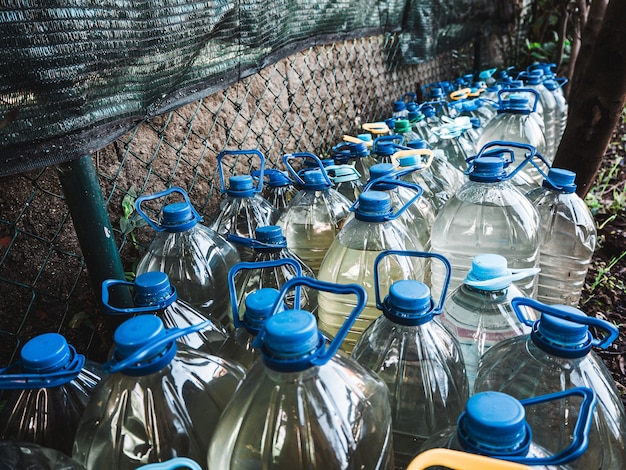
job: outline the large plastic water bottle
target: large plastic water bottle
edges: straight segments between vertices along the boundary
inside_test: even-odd
[[[271,203],[277,209],[280,215],[298,191],[294,184],[293,180],[283,171],[276,169],[264,169],[263,175],[264,179],[263,190],[262,188],[261,196]],[[260,170],[255,170],[251,173],[254,178],[258,178],[262,175]]]
[[[389,289],[389,294],[382,300],[380,295],[378,267],[389,256],[410,256],[435,258],[449,268],[446,258],[434,254],[414,252],[386,251],[377,256],[374,267],[376,306],[383,313],[362,333],[350,356],[377,374],[388,385],[392,415],[393,443],[396,469],[404,469],[427,438],[455,423],[469,396],[468,385],[460,346],[457,340],[436,318],[441,312],[443,301],[436,305],[431,298],[429,288],[420,281],[409,279],[394,282]]]
[[[94,470],[111,468],[112,463],[120,470],[133,469],[143,464],[159,462],[183,455],[197,461],[204,461],[210,440],[221,413],[244,376],[243,369],[222,359],[177,344],[177,337],[201,329],[204,325],[200,324],[186,329],[165,329],[159,317],[152,315],[140,315],[123,322],[114,333],[115,349],[112,359],[103,365],[108,374],[94,390],[80,421],[73,450],[72,457],[87,468]]]
[[[319,158],[313,154],[307,153],[296,153],[283,155],[283,161],[301,189],[281,215],[277,223],[282,229],[291,250],[300,258],[317,274],[321,262],[349,213],[351,202],[344,196],[335,190]],[[304,169],[296,173],[290,162],[295,159],[308,159],[317,164],[317,168]]]
[[[349,352],[367,326],[380,315],[376,306],[374,286],[374,263],[378,255],[384,250],[425,251],[417,236],[403,224],[397,222],[400,215],[419,197],[421,190],[417,186],[415,196],[401,208],[394,212],[389,194],[383,192],[371,190],[364,191],[352,208],[355,216],[347,222],[330,247],[321,265],[318,278],[323,281],[336,284],[344,284],[355,283],[364,287],[368,295],[368,300],[359,318],[352,326],[342,346],[343,351]],[[337,333],[354,307],[354,302],[341,296],[328,292],[320,292],[318,298],[318,313],[321,330],[333,337]],[[394,280],[411,279],[423,280],[426,274],[425,264],[420,259],[401,257],[396,259],[389,259],[380,267],[381,289],[382,295],[386,295]],[[395,181],[400,185],[410,185],[401,181]]]
[[[224,342],[227,336],[226,329],[213,317],[201,312],[188,303],[178,297],[177,290],[171,284],[167,275],[159,271],[142,273],[132,282],[113,279],[105,280],[102,285],[102,302],[108,314],[130,316],[149,313],[156,315],[160,318],[166,328],[186,328],[193,325],[204,323],[206,327],[199,331],[179,337],[178,341],[190,348],[200,350],[214,355]],[[111,304],[109,294],[117,286],[126,286],[131,287],[134,293],[133,298],[134,307],[120,307]]]
[[[463,136],[467,129],[453,123],[445,123],[441,125],[431,128],[434,134],[437,138],[436,142],[431,142],[431,145],[434,150],[439,149],[443,151],[449,163],[463,172],[467,171],[467,159],[476,154],[476,145],[468,139],[464,139]]]
[[[592,257],[596,246],[597,232],[594,219],[585,201],[576,194],[575,173],[568,170],[551,168],[542,186],[530,191],[526,195],[539,212],[541,233],[540,244],[540,272],[538,278],[537,300],[550,304],[562,304],[577,306]]]
[[[279,216],[279,210],[260,194],[263,188],[265,165],[265,158],[260,151],[253,149],[251,150],[226,150],[219,153],[217,159],[221,187],[221,192],[226,194],[226,198],[221,203],[219,213],[211,225],[212,229],[225,237],[231,234],[254,239],[256,227],[275,224]],[[256,156],[260,162],[260,167],[256,187],[252,175],[246,174],[236,174],[231,176],[226,188],[224,170],[224,157],[234,157],[238,158],[243,155],[249,155]],[[242,261],[250,261],[253,255],[252,251],[244,247],[237,246]]]
[[[504,158],[507,152],[501,149],[489,150],[488,146],[472,161],[469,173],[469,180],[440,211],[435,220],[431,233],[431,250],[447,257],[452,266],[451,291],[461,285],[466,274],[470,270],[473,258],[479,254],[494,253],[505,257],[510,269],[538,268],[540,235],[539,218],[537,211],[526,197],[510,183],[513,172],[507,173],[504,167]],[[437,266],[432,267],[432,285],[433,297],[439,298],[444,278],[443,270]],[[533,296],[536,290],[536,276],[516,282],[524,295]],[[508,143],[512,146],[522,144]]]
[[[0,441],[0,462],[3,470],[85,470],[83,466],[78,463],[65,454],[57,450],[29,442],[4,441]]]
[[[498,390],[520,399],[540,394],[555,392],[574,387],[589,387],[597,393],[598,401],[589,438],[590,442],[589,449],[579,460],[571,464],[572,468],[586,469],[593,468],[624,468],[626,464],[625,444],[626,434],[626,414],[614,381],[607,368],[591,347],[606,348],[618,337],[618,329],[611,323],[591,317],[572,307],[560,305],[550,306],[528,298],[517,298],[511,301],[518,318],[532,328],[531,334],[502,341],[487,351],[482,357],[475,383],[475,391]],[[557,406],[538,408],[526,417],[539,441],[549,443],[546,447],[550,452],[567,444],[573,424],[571,417],[577,415],[572,403],[561,403]],[[541,315],[539,320],[533,321],[523,316],[521,306],[536,309]],[[592,329],[602,336],[593,337]]]
[[[369,178],[369,168],[378,162],[372,155],[370,149],[373,143],[371,134],[360,134],[356,137],[344,135],[344,142],[343,142],[332,147],[332,153],[335,164],[340,165],[351,164],[359,175],[360,182],[365,184]]]
[[[546,154],[544,155],[549,162],[553,161],[558,143],[556,139],[556,100],[553,93],[544,86],[543,82],[544,78],[542,69],[534,69],[536,70],[521,72],[520,77],[524,82],[524,86],[535,90],[538,92],[543,111],[541,116],[544,123],[544,135],[546,143]]]
[[[398,134],[394,134],[390,135],[386,135],[375,138],[372,148],[372,154],[378,163],[393,163],[392,158],[397,151],[403,149],[404,137]],[[370,175],[370,181],[372,178],[371,173]]]
[[[512,282],[538,273],[538,269],[509,270],[506,258],[495,254],[482,254],[474,257],[471,268],[462,284],[449,294],[443,307],[440,322],[460,341],[471,394],[480,357],[493,345],[505,339],[529,333],[530,329],[517,319],[510,300],[523,294]]]
[[[580,387],[561,392],[519,400],[508,394],[495,391],[487,391],[476,394],[469,399],[463,413],[459,416],[457,424],[426,441],[422,447],[422,451],[438,448],[445,448],[488,456],[532,466],[535,469],[569,469],[571,462],[593,450],[588,438],[593,413],[596,403],[595,393],[590,388]],[[537,431],[547,427],[547,423],[537,423],[535,427],[527,421],[529,411],[539,407],[544,408],[566,402],[578,403],[582,399],[571,419],[576,425],[573,432],[563,438],[568,441],[554,452],[547,448],[553,438],[542,439]]]
[[[555,112],[556,148],[557,150],[567,123],[569,106],[561,87],[567,82],[567,79],[560,78],[545,79],[543,84],[554,96],[556,105]]]
[[[352,202],[356,201],[356,200],[363,189],[363,184],[360,178],[360,174],[354,166],[347,164],[343,164],[339,165],[332,165],[325,167],[326,172],[334,185],[335,190],[343,195]]]
[[[383,382],[371,372],[337,351],[347,332],[363,308],[366,296],[364,289],[357,285],[335,285],[304,277],[293,279],[284,284],[278,303],[289,289],[302,285],[357,299],[355,307],[333,341],[328,344],[318,330],[314,315],[303,310],[290,310],[270,316],[254,344],[261,349],[262,359],[253,366],[223,413],[213,437],[208,455],[208,469],[254,469],[263,468],[284,469],[324,468],[363,469],[392,469],[391,419],[387,389]]]
[[[44,333],[26,342],[20,352],[20,360],[8,367],[0,369],[0,389],[2,393],[3,406],[0,412],[0,439],[30,442],[71,455],[73,443],[79,423],[93,389],[97,385],[104,374],[99,365],[87,360],[72,347],[61,334],[54,333]]]
[[[191,205],[186,192],[181,188],[173,187],[165,191],[139,197],[135,205],[137,211],[156,232],[155,236],[146,253],[139,261],[136,271],[137,276],[147,272],[161,271],[167,274],[169,281],[176,289],[180,297],[202,312],[222,321],[226,320],[230,308],[229,300],[221,291],[227,280],[227,271],[241,259],[234,246],[213,230],[201,224],[202,218]],[[143,209],[143,204],[149,201],[163,198],[176,192],[183,197],[183,201],[168,204],[163,207],[160,221],[151,218]]]

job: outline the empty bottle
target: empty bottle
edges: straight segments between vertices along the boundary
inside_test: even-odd
[[[364,287],[368,295],[368,300],[358,320],[353,324],[342,345],[344,351],[349,352],[367,326],[379,316],[374,294],[374,263],[378,255],[384,250],[425,251],[418,237],[396,219],[421,195],[421,188],[398,180],[389,180],[390,183],[414,188],[415,196],[402,207],[394,211],[389,194],[380,191],[368,190],[364,191],[352,208],[354,215],[341,230],[330,247],[321,265],[318,278],[328,283],[343,284],[355,283]],[[353,301],[329,292],[320,292],[318,296],[318,312],[320,329],[332,337],[337,333],[354,307]],[[424,263],[418,259],[402,257],[395,259],[390,259],[380,267],[381,289],[382,295],[386,295],[393,281],[404,279],[423,279],[426,274]],[[383,178],[375,181],[386,183]]]
[[[259,150],[226,150],[219,153],[217,157],[217,162],[220,178],[221,192],[226,194],[226,198],[221,202],[219,214],[210,226],[213,230],[225,237],[230,234],[254,239],[256,227],[275,224],[279,216],[278,209],[260,194],[263,188],[265,165],[265,158]],[[234,156],[238,158],[242,155],[256,156],[260,162],[260,168],[255,188],[253,176],[246,174],[238,174],[231,176],[226,187],[223,166],[225,156]],[[236,246],[242,261],[250,261],[253,254],[251,250],[240,246]]]
[[[363,189],[363,185],[360,179],[360,174],[354,166],[347,164],[340,165],[333,165],[325,167],[328,175],[334,185],[335,190],[343,195],[352,202],[356,201],[356,200]]]
[[[308,152],[283,155],[283,161],[301,189],[281,215],[277,224],[281,227],[291,250],[301,259],[317,274],[321,262],[328,248],[332,243],[349,213],[351,203],[348,199],[333,188],[331,182],[318,157]],[[301,159],[310,160],[317,164],[317,168],[304,169],[296,172],[290,162],[295,159]]]
[[[2,470],[85,470],[83,466],[78,463],[65,454],[57,450],[29,442],[7,441],[0,441],[0,461]]]
[[[263,189],[260,195],[279,211],[279,215],[283,211],[298,191],[293,182],[286,172],[276,169],[265,169],[263,174],[264,180]],[[259,178],[261,174],[261,170],[255,170],[251,173],[254,178]]]
[[[290,278],[302,275],[315,277],[312,269],[293,252],[288,247],[280,226],[270,225],[271,226],[258,227],[255,240],[238,238],[238,243],[247,244],[255,250],[255,256],[251,264],[245,262],[246,270],[237,276],[235,290],[238,304],[243,304],[245,297],[250,293],[260,289],[268,287],[278,289]],[[316,295],[303,287],[300,305],[295,307],[293,296],[287,299],[288,308],[302,308],[317,314],[317,302]]]
[[[177,344],[177,337],[203,328],[203,323],[184,329],[165,329],[159,317],[152,315],[140,315],[127,320],[118,327],[114,334],[115,349],[111,360],[103,365],[108,374],[94,390],[80,421],[71,457],[91,470],[110,469],[113,462],[118,470],[134,469],[140,465],[162,461],[183,455],[198,461],[204,461],[210,440],[221,413],[244,376],[243,369],[220,358]]]
[[[495,254],[483,254],[473,257],[472,266],[462,284],[449,294],[444,305],[440,320],[443,325],[458,339],[461,346],[471,394],[480,358],[491,346],[505,339],[529,333],[530,329],[518,319],[511,304],[513,298],[522,296],[521,292],[512,282],[538,273],[538,269],[509,270],[506,258]]]
[[[350,356],[377,374],[388,387],[392,414],[393,444],[396,469],[405,469],[424,441],[436,433],[454,424],[469,397],[468,384],[459,342],[437,319],[443,305],[443,299],[437,304],[432,300],[428,286],[418,280],[406,279],[397,281],[392,284],[386,297],[381,301],[379,284],[380,278],[377,274],[380,263],[390,256],[402,256],[435,258],[449,270],[448,260],[437,254],[389,250],[381,253],[376,259],[374,267],[376,306],[383,313],[362,333]]]
[[[426,441],[422,447],[422,451],[437,448],[445,448],[483,455],[545,469],[570,469],[570,463],[592,449],[588,437],[593,413],[596,403],[596,396],[592,389],[581,387],[561,392],[519,400],[508,394],[495,391],[485,391],[472,396],[467,402],[464,412],[460,415],[456,426],[451,427]],[[568,441],[554,452],[545,447],[552,444],[549,437],[545,440],[537,437],[540,427],[547,427],[547,423],[537,423],[536,427],[527,421],[528,412],[537,407],[555,406],[564,402],[576,402],[582,398],[571,419],[576,425],[574,432],[564,437]]]
[[[102,302],[107,313],[115,315],[125,315],[129,316],[148,313],[156,315],[160,318],[166,328],[183,328],[202,323],[206,324],[204,329],[179,337],[178,341],[190,348],[200,350],[210,354],[215,354],[224,342],[227,336],[226,331],[220,322],[210,315],[204,314],[185,301],[178,298],[177,290],[170,283],[167,274],[159,271],[142,273],[132,282],[123,281],[114,279],[105,280],[102,284]],[[109,294],[115,286],[127,286],[133,289],[133,307],[119,307],[111,304]]]
[[[550,306],[531,299],[519,297],[512,300],[513,308],[519,319],[531,328],[531,334],[505,340],[493,346],[482,357],[475,383],[475,392],[490,390],[502,391],[520,399],[541,394],[556,392],[575,387],[589,387],[596,393],[598,400],[589,437],[589,450],[575,462],[569,463],[572,468],[584,469],[597,468],[609,469],[625,467],[626,414],[614,381],[607,368],[591,347],[606,348],[618,337],[618,329],[611,323],[591,317],[572,307],[561,305]],[[567,445],[574,425],[571,418],[577,414],[571,403],[562,402],[557,406],[541,407],[526,416],[539,442],[545,442],[546,449],[552,452]],[[533,321],[523,316],[522,305],[537,310],[541,315],[538,320]],[[592,336],[592,328],[602,337]]]
[[[564,169],[551,168],[542,186],[530,191],[526,195],[537,209],[540,217],[540,272],[538,278],[537,300],[550,304],[564,304],[577,307],[589,266],[596,246],[597,234],[595,221],[585,201],[576,194],[575,173]]]
[[[186,192],[181,188],[173,187],[165,191],[137,198],[135,206],[137,211],[156,232],[155,236],[146,253],[139,261],[136,271],[137,276],[147,272],[161,271],[167,274],[169,281],[175,288],[180,297],[203,313],[212,315],[220,321],[226,321],[230,306],[228,298],[224,296],[220,290],[227,283],[227,271],[240,260],[237,250],[224,238],[211,229],[201,224],[202,218],[191,205]],[[142,204],[148,201],[163,198],[174,193],[182,195],[184,201],[167,204],[163,208],[160,221],[154,220],[143,211]]]
[[[26,342],[20,352],[20,360],[10,366],[0,370],[0,388],[4,402],[0,414],[0,439],[28,442],[71,455],[73,442],[78,428],[79,422],[92,392],[104,374],[99,365],[91,361],[86,361],[85,356],[77,353],[73,346],[69,345],[62,335],[55,333],[44,333]]]
[[[282,287],[278,302],[282,301],[287,291],[300,285],[357,298],[355,307],[333,341],[328,344],[318,330],[314,315],[303,310],[290,310],[269,316],[254,344],[261,350],[262,360],[255,363],[222,415],[212,440],[208,456],[208,469],[255,469],[262,468],[285,469],[325,468],[360,469],[391,469],[393,464],[393,453],[391,443],[391,419],[387,389],[380,379],[352,359],[337,353],[340,344],[365,304],[366,291],[359,285],[335,285],[304,277],[291,279]]]
[[[514,170],[507,173],[504,166],[504,157],[512,150],[500,149],[490,150],[486,146],[471,163],[468,182],[444,206],[437,215],[431,233],[431,250],[447,257],[452,267],[450,290],[456,289],[462,283],[465,276],[471,267],[473,258],[478,254],[494,253],[505,257],[510,269],[524,269],[538,267],[540,227],[538,212],[526,197],[510,183]],[[432,285],[433,297],[439,298],[444,277],[443,270],[434,264],[432,271]],[[535,284],[536,276],[515,282],[525,295],[533,296],[536,288]],[[524,145],[508,142],[511,147]]]

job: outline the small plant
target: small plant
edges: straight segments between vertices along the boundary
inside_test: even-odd
[[[611,271],[626,255],[626,250],[618,256],[611,258],[608,263],[597,264],[598,271],[592,283],[587,289],[588,295],[583,302],[583,305],[587,304],[594,296],[594,290],[600,286],[604,286],[611,290],[619,289],[623,291],[626,287],[624,280],[613,275]]]
[[[134,185],[132,185],[122,200],[122,215],[120,219],[120,230],[124,236],[130,236],[134,247],[137,248],[137,241],[134,233],[134,229],[141,226],[146,225],[145,221],[139,214],[135,212],[135,202],[138,196]]]

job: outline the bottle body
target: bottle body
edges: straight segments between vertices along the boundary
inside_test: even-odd
[[[537,300],[549,304],[563,304],[577,306],[596,245],[597,233],[594,219],[584,201],[573,192],[569,193],[540,187],[526,194],[529,199],[538,210],[540,218],[540,271],[538,278]]]
[[[465,276],[471,267],[474,256],[484,253],[494,253],[505,257],[510,269],[537,268],[539,261],[539,217],[537,211],[521,193],[507,181],[495,182],[468,181],[442,209],[436,217],[431,234],[431,250],[447,257],[452,267],[452,274],[449,289],[454,290],[462,283]],[[432,271],[432,290],[434,298],[439,299],[445,274],[443,268],[433,264]],[[533,297],[536,289],[535,275],[515,283],[525,296]]]
[[[161,271],[167,274],[170,282],[175,287],[179,297],[186,301],[201,312],[210,314],[219,321],[226,321],[230,306],[229,297],[221,294],[222,286],[227,285],[227,271],[240,260],[239,254],[233,245],[214,231],[200,224],[197,224],[189,230],[180,232],[158,232],[149,247],[147,252],[139,262],[136,272],[137,276],[146,272]]]
[[[270,467],[274,469],[314,468],[369,469],[392,469],[391,425],[387,392],[382,382],[353,361],[338,354],[324,365],[297,372],[279,372],[266,368],[262,361],[256,363],[222,415],[209,449],[208,469],[253,469]]]
[[[19,442],[5,441],[0,443],[0,460],[3,470],[21,470],[26,469],[49,470],[83,470],[85,468],[60,451],[28,442]]]

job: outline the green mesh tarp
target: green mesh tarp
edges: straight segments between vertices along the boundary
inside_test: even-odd
[[[318,44],[388,32],[402,32],[402,56],[406,63],[427,60],[446,48],[458,47],[473,37],[483,25],[497,18],[496,3],[489,0],[358,1],[354,0],[244,0],[240,1],[144,0],[49,0],[5,0],[0,7],[0,177],[79,158],[104,146],[129,130],[139,121],[158,115],[221,89],[296,51]]]

